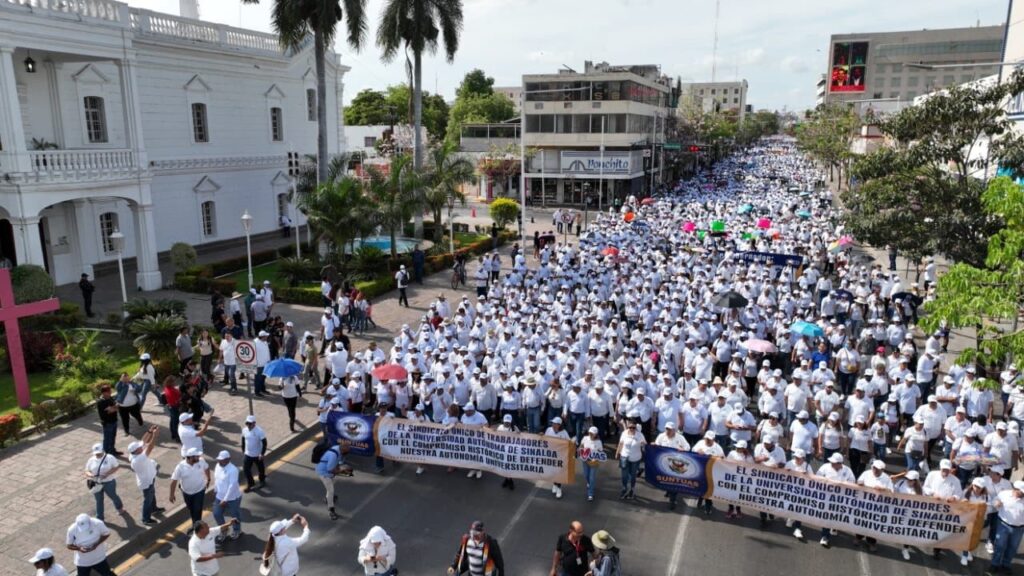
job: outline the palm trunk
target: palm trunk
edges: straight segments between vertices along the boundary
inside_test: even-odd
[[[422,158],[423,154],[421,138],[422,110],[422,60],[420,52],[415,52],[414,57],[414,69],[413,106],[414,116],[413,121],[414,133],[413,137],[414,149],[414,170],[418,173],[422,166]],[[422,191],[417,189],[414,194],[415,201],[414,224],[414,235],[417,240],[423,240],[423,222]]]
[[[318,127],[317,150],[317,168],[318,184],[327,180],[328,174],[327,118],[326,111],[326,90],[325,67],[326,47],[322,33],[318,30],[314,32],[315,50],[315,64],[317,79],[317,117]]]
[[[435,244],[439,244],[442,240],[444,228],[444,224],[442,220],[442,210],[437,208],[434,212],[434,220],[435,224],[434,231],[434,238]]]
[[[397,259],[396,234],[396,226],[392,225],[390,227],[391,255],[392,259]]]

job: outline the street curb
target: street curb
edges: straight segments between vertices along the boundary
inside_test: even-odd
[[[110,565],[115,568],[137,554],[142,554],[156,542],[170,535],[172,540],[180,535],[175,528],[188,518],[188,511],[183,503],[169,510],[159,522],[143,532],[130,539],[123,541],[108,551],[107,559]],[[305,442],[314,438],[321,430],[318,424],[290,436],[271,448],[265,457],[266,465],[270,465]],[[211,502],[215,490],[211,488],[206,491],[206,502]],[[208,514],[204,508],[204,517]]]

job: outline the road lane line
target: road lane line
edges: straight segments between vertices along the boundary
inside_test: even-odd
[[[856,554],[859,568],[860,576],[870,576],[871,573],[868,560],[868,557],[866,553],[861,551]]]
[[[377,485],[377,486],[367,497],[363,499],[361,503],[350,511],[347,512],[347,519],[353,518],[374,500],[385,489],[399,476],[396,474],[392,474],[385,480]],[[346,515],[342,515],[344,519]]]
[[[178,536],[185,535],[192,525],[191,518],[169,530],[144,550],[135,554],[124,561],[113,570],[117,573],[125,574],[141,562],[147,559],[165,545],[171,544]],[[309,440],[302,443],[267,467],[267,476],[279,469],[303,452],[311,448],[316,440]]]
[[[506,523],[505,527],[498,539],[501,542],[505,541],[518,521],[522,518],[529,506],[535,498],[538,492],[538,487],[535,483],[529,495],[522,502],[513,516],[510,521]]]
[[[675,539],[673,545],[673,551],[667,572],[668,576],[676,576],[679,571],[682,558],[682,553],[684,542],[684,535],[691,518],[691,514],[685,513],[681,516]],[[697,513],[698,508],[689,508],[692,512]]]

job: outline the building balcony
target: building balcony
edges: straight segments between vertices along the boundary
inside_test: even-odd
[[[27,152],[29,172],[11,172],[5,173],[9,180],[26,183],[55,183],[117,180],[136,177],[140,171],[135,152],[128,149],[70,149],[66,150],[35,150]]]

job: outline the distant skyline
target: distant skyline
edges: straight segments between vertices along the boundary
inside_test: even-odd
[[[712,0],[465,0],[465,27],[454,63],[449,65],[440,55],[424,58],[423,88],[451,100],[464,74],[474,68],[483,69],[499,86],[520,84],[522,74],[553,72],[564,64],[580,71],[585,60],[604,61],[614,64],[658,64],[667,75],[688,81],[711,81],[715,4]],[[799,110],[814,106],[816,78],[827,69],[828,41],[831,34],[999,25],[1005,22],[1008,0],[865,0],[837,4],[802,0],[721,0],[716,81],[744,78],[750,83],[748,101],[755,108]],[[380,51],[375,44],[376,26],[384,0],[368,0],[369,27],[366,44],[360,53],[354,53],[341,38],[334,47],[351,70],[345,77],[345,103],[365,88],[379,89],[406,81],[403,57],[385,66],[379,59]],[[270,10],[273,0],[263,0],[259,6],[242,6],[239,0],[199,0],[202,20],[271,32]],[[126,0],[132,6],[178,14],[178,0]]]

